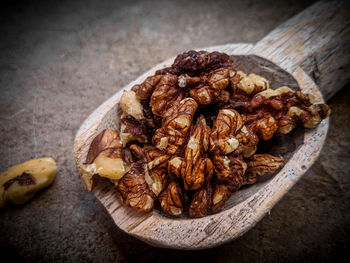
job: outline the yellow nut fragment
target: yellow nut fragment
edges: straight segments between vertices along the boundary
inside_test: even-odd
[[[23,204],[33,197],[39,190],[51,184],[56,174],[57,170],[56,164],[54,159],[48,157],[44,158],[34,159],[11,167],[6,171],[0,174],[0,207],[4,207],[10,200],[15,204]]]
[[[300,117],[304,111],[301,109],[297,107],[293,106],[291,107],[290,107],[287,113],[288,116],[291,117],[296,116]]]
[[[158,145],[157,146],[158,149],[162,150],[166,149],[166,148],[168,144],[168,139],[170,138],[166,137],[162,137],[160,140]]]
[[[274,90],[272,89],[267,89],[259,93],[258,94],[266,98],[267,99],[284,94],[284,93],[293,92],[290,88],[286,86],[283,86]]]
[[[255,93],[264,90],[269,89],[269,82],[264,78],[258,75],[252,73],[248,75],[248,76],[243,73],[243,75],[240,71],[239,74],[242,78],[238,84],[238,88],[244,91],[248,94]]]
[[[110,158],[102,153],[98,155],[92,164],[82,165],[83,172],[88,174],[91,176],[95,174],[114,180],[118,180],[123,176],[127,169],[127,168],[122,159],[120,158]]]
[[[121,97],[120,101],[120,105],[122,109],[125,114],[133,116],[136,119],[141,119],[144,117],[143,112],[143,108],[140,101],[137,97],[135,92],[133,91],[124,91],[124,92]]]

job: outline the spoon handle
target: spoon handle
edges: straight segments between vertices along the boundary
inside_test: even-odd
[[[325,100],[330,99],[334,94],[348,83],[350,78],[350,2],[342,1],[328,1],[330,2],[319,1],[282,24],[267,35],[254,46],[253,53],[261,55],[286,69],[287,71],[291,72],[300,67],[310,76],[319,87]]]

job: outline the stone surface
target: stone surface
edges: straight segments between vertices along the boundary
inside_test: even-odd
[[[82,121],[99,105],[123,86],[154,65],[178,53],[192,48],[238,42],[256,42],[275,27],[309,5],[312,2],[278,1],[236,1],[133,1],[129,3],[106,1],[31,1],[26,2],[10,1],[8,5],[0,10],[0,90],[0,146],[0,170],[35,157],[52,156],[58,163],[57,178],[51,187],[41,192],[34,200],[23,206],[11,206],[0,212],[0,255],[12,255],[14,259],[29,262],[59,261],[64,262],[108,262],[112,261],[131,262],[180,262],[186,259],[209,260],[217,262],[328,261],[349,250],[350,232],[350,189],[350,141],[347,137],[350,133],[350,91],[349,86],[338,93],[329,103],[333,110],[328,138],[320,157],[313,167],[258,225],[239,239],[214,249],[199,251],[182,251],[154,248],[125,234],[116,227],[107,213],[94,196],[85,190],[75,169],[72,151],[74,136]]]

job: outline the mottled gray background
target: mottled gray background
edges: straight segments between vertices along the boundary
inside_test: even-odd
[[[350,92],[349,88],[341,90],[329,103],[332,109],[331,124],[327,141],[319,159],[310,170],[256,227],[237,240],[214,249],[198,251],[182,251],[154,248],[121,232],[94,196],[85,190],[75,169],[72,151],[74,136],[82,121],[99,105],[123,86],[156,64],[172,56],[192,48],[238,42],[256,42],[281,23],[310,5],[312,1],[222,1],[183,1],[2,1],[0,12],[0,170],[35,157],[51,156],[56,159],[59,170],[53,185],[24,206],[11,206],[0,212],[0,261],[7,256],[11,256],[13,260],[25,262],[112,262],[181,262],[185,260],[223,262],[323,262],[338,258],[350,248],[350,190],[350,139]]]

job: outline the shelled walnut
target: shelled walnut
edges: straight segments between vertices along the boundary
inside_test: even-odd
[[[211,212],[212,202],[212,197],[211,199],[212,193],[212,187],[210,183],[207,183],[205,186],[195,192],[193,196],[192,200],[189,206],[189,216],[195,218],[202,217],[210,213]]]
[[[110,129],[106,129],[96,136],[92,142],[87,156],[86,161],[82,168],[83,179],[89,190],[91,190],[94,186],[93,175],[97,174],[103,177],[108,178],[112,180],[119,180],[129,168],[127,164],[123,161],[122,146],[118,132]]]
[[[150,188],[157,197],[162,190],[163,190],[167,182],[168,177],[167,176],[167,172],[168,160],[169,156],[163,154],[161,151],[154,147],[150,146],[145,146],[142,148],[137,145],[130,145],[130,149],[134,156],[136,161],[141,161],[144,163],[145,179]]]
[[[154,201],[156,198],[155,194],[150,190],[149,186],[146,181],[145,177],[145,173],[144,166],[142,162],[136,162],[131,166],[130,170],[126,173],[124,175],[121,179],[116,185],[118,190],[122,197],[125,204],[142,212],[148,212],[152,210],[154,205]]]
[[[179,184],[175,181],[171,181],[168,185],[164,191],[162,191],[158,198],[162,210],[167,214],[174,216],[178,216],[182,214],[183,210],[183,193],[182,189]]]
[[[243,186],[255,183],[259,177],[275,173],[284,166],[284,158],[259,152],[262,141],[269,140],[277,134],[287,134],[298,126],[313,128],[330,115],[330,108],[325,104],[316,104],[312,95],[292,90],[285,86],[271,90],[269,79],[254,73],[245,73],[235,67],[231,57],[223,53],[191,50],[177,56],[170,67],[160,69],[130,90],[123,93],[120,102],[122,111],[120,132],[106,129],[93,140],[86,161],[84,178],[91,191],[92,185],[92,175],[97,174],[108,178],[115,184],[124,204],[143,212],[150,212],[158,203],[163,213],[173,216],[178,216],[188,212],[189,217],[200,217],[221,211],[232,194]]]
[[[176,156],[172,158],[169,162],[169,172],[173,174],[182,179],[184,186],[184,190],[197,190],[203,185],[205,181],[209,181],[211,177],[214,170],[212,161],[206,157],[205,152],[205,145],[208,137],[210,128],[206,124],[205,120],[203,116],[197,119],[197,125],[192,126],[192,130],[186,147],[185,154],[184,158]]]
[[[156,131],[153,137],[152,141],[155,146],[159,149],[164,151],[171,155],[176,153],[181,146],[187,141],[189,132],[192,124],[193,118],[198,106],[194,100],[190,98],[186,98],[175,105],[169,110],[166,116],[163,120],[163,124],[161,128]]]

